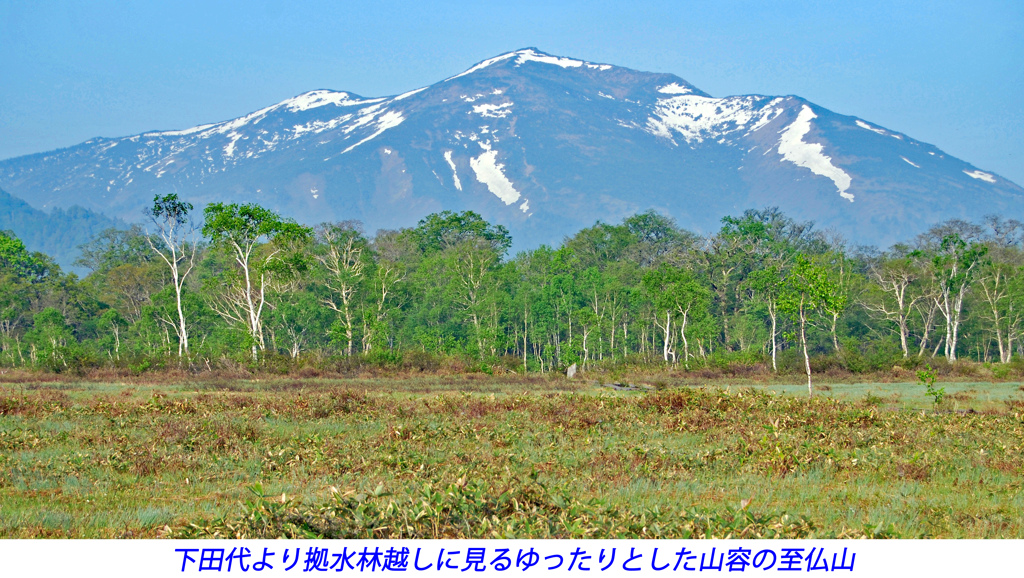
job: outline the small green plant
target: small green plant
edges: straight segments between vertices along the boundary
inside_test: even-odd
[[[916,372],[918,378],[919,384],[926,386],[926,394],[932,398],[935,405],[941,404],[945,394],[945,387],[935,388],[935,381],[938,374],[927,364],[925,368]]]
[[[884,402],[884,398],[874,394],[873,392],[869,391],[864,398],[864,402],[866,405],[879,406]]]
[[[481,363],[470,366],[470,371],[476,373],[483,373],[489,375],[494,375],[494,370],[492,366],[483,362],[479,362]]]
[[[990,367],[994,378],[1002,380],[1003,379],[1007,379],[1009,376],[1011,368],[1005,364],[991,364]]]

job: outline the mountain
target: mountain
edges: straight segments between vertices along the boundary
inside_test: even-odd
[[[42,252],[52,257],[64,269],[76,270],[72,264],[80,253],[78,246],[90,241],[98,233],[109,228],[128,228],[124,222],[78,206],[72,206],[66,210],[58,207],[47,212],[34,208],[24,201],[0,190],[0,230],[10,231],[23,241],[28,250]]]
[[[175,192],[199,206],[215,201],[260,203],[307,223],[360,218],[369,230],[413,225],[426,214],[442,210],[473,210],[511,230],[518,248],[554,243],[597,220],[615,222],[632,213],[653,208],[677,218],[680,225],[700,231],[716,230],[720,217],[754,207],[778,206],[791,216],[834,228],[856,243],[886,246],[950,217],[976,219],[991,213],[1024,219],[1024,188],[929,145],[859,118],[838,114],[795,96],[750,95],[714,98],[674,75],[645,72],[551,55],[529,48],[493,57],[436,84],[391,97],[368,98],[347,92],[315,90],[233,120],[181,130],[151,132],[123,138],[97,138],[66,149],[0,161],[0,185],[38,208],[77,205],[134,222],[155,193]]]

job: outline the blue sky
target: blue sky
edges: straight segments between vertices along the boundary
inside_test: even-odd
[[[485,58],[523,47],[643,70],[674,73],[715,96],[741,94],[798,95],[837,112],[856,116],[933,144],[958,157],[1024,185],[1024,1],[749,2],[532,2],[423,2],[377,1],[309,2],[296,6],[282,2],[61,2],[0,0],[0,159],[76,144],[95,136],[124,136],[154,129],[174,129],[233,118],[311,89],[328,88],[372,96],[395,94],[442,80]]]

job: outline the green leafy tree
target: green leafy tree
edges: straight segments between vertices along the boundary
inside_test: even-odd
[[[419,331],[420,335],[435,336],[442,327],[450,328],[444,331],[458,336],[457,341],[462,341],[467,349],[481,356],[494,356],[497,352],[496,327],[498,318],[494,274],[511,243],[511,238],[504,227],[492,225],[473,212],[454,213],[447,211],[426,216],[410,234],[419,248],[422,257],[411,262],[411,279],[424,295],[423,300],[415,304],[408,320],[432,328],[425,333]],[[468,321],[469,327],[462,325]]]
[[[672,327],[673,319],[677,322],[679,334],[684,346],[684,362],[690,358],[688,332],[688,326],[695,321],[702,322],[707,316],[711,297],[709,291],[688,271],[664,264],[644,274],[642,282],[645,291],[649,298],[653,302],[657,312],[655,319],[656,325],[664,331],[663,346],[663,359],[667,362],[676,360],[676,353],[673,348],[674,334]]]
[[[977,280],[981,301],[981,315],[988,324],[988,330],[995,339],[1000,362],[1009,363],[1012,359],[1014,343],[1019,339],[1024,313],[1022,289],[1024,289],[1024,254],[1020,247],[993,242],[987,257],[982,264]]]
[[[104,230],[89,242],[79,246],[80,255],[76,260],[74,265],[88,269],[94,273],[104,274],[113,268],[127,264],[137,265],[150,262],[153,258],[153,252],[150,243],[150,239],[141,225],[136,224],[127,229],[108,228]]]
[[[477,213],[470,211],[458,213],[445,211],[429,215],[420,221],[413,233],[423,253],[428,254],[439,252],[471,240],[488,244],[496,255],[503,256],[511,246],[512,240],[508,230],[503,226],[490,224]]]
[[[35,363],[54,371],[61,371],[69,367],[68,360],[74,356],[78,344],[63,314],[55,308],[48,307],[36,314],[33,319],[33,327],[26,335],[26,340],[32,348],[32,358]]]
[[[509,285],[515,290],[515,312],[511,317],[514,321],[517,332],[521,323],[522,329],[522,349],[524,368],[528,368],[528,356],[531,351],[539,369],[543,372],[557,364],[557,356],[552,359],[549,345],[557,340],[558,325],[553,287],[553,270],[554,252],[550,247],[542,246],[532,251],[520,253],[511,264],[513,280]]]
[[[482,355],[489,353],[492,357],[495,353],[495,345],[491,335],[485,330],[484,319],[487,315],[487,305],[493,289],[493,272],[500,261],[500,257],[493,244],[484,239],[470,238],[450,247],[429,261],[423,271],[442,272],[444,284],[443,295],[444,300],[464,312],[472,323],[472,330],[477,352]]]
[[[861,301],[861,305],[878,318],[892,324],[899,336],[902,353],[904,358],[910,357],[910,331],[912,314],[920,300],[927,299],[928,295],[918,290],[923,273],[913,254],[884,255],[870,265],[869,276],[872,281]]]
[[[749,322],[748,316],[764,313],[773,327],[769,336],[773,350],[777,354],[778,319],[777,300],[773,284],[779,283],[785,270],[789,267],[796,253],[820,254],[827,249],[823,236],[813,230],[813,223],[796,221],[785,216],[775,206],[757,210],[748,210],[738,217],[728,216],[722,219],[723,226],[715,237],[710,238],[705,248],[711,252],[704,259],[708,277],[713,281],[723,327],[723,341],[729,346],[730,340],[735,341],[741,351],[763,341],[754,333],[761,324]],[[773,357],[773,367],[777,367],[777,360]],[[838,314],[832,320],[838,321]]]
[[[73,281],[69,282],[63,279],[59,267],[47,256],[41,253],[30,253],[25,247],[22,241],[9,232],[0,232],[0,337],[4,351],[8,353],[13,363],[14,353],[22,360],[19,332],[28,319],[32,318],[32,313],[61,298],[60,291],[65,284],[70,284],[71,289],[75,289]]]
[[[362,344],[364,352],[381,351],[390,347],[394,321],[393,314],[401,309],[408,300],[407,280],[410,260],[419,259],[418,250],[409,236],[399,231],[378,231],[371,245],[372,259],[371,263],[372,271],[367,274],[370,287],[370,295],[364,307]]]
[[[679,229],[673,218],[661,214],[653,210],[645,212],[633,215],[624,219],[623,225],[634,239],[634,243],[631,248],[627,250],[631,259],[642,268],[648,268],[658,264],[675,250],[695,241],[692,235]]]
[[[777,359],[780,313],[780,301],[783,295],[784,287],[784,275],[780,265],[775,264],[752,272],[748,278],[747,284],[754,293],[764,304],[764,309],[768,316],[770,325],[771,356],[773,371],[778,372]]]
[[[267,328],[273,348],[285,350],[292,359],[297,359],[302,351],[307,350],[318,335],[327,335],[331,333],[331,321],[318,296],[309,291],[297,278],[295,286],[287,287],[278,296],[268,315]]]
[[[574,254],[579,260],[580,266],[585,268],[594,267],[604,270],[610,264],[620,261],[636,251],[630,251],[631,247],[638,244],[636,237],[624,226],[616,226],[598,222],[592,227],[583,229],[565,241],[564,246]]]
[[[964,300],[983,263],[988,248],[977,242],[968,242],[955,232],[944,236],[932,261],[938,286],[938,300],[939,309],[946,321],[945,354],[948,360],[953,361],[957,360],[957,348],[962,317]]]
[[[202,232],[218,246],[230,254],[237,267],[223,278],[224,286],[211,304],[212,308],[229,323],[244,327],[250,338],[253,361],[257,359],[259,350],[265,349],[263,326],[263,316],[271,281],[276,277],[287,277],[302,267],[302,252],[289,251],[293,243],[304,243],[312,237],[312,229],[281,218],[277,213],[255,204],[229,204],[213,203],[205,208],[205,222]]]
[[[853,276],[852,265],[847,258],[841,244],[837,243],[838,250],[831,251],[823,255],[829,269],[829,277],[832,281],[831,288],[833,292],[824,302],[823,306],[828,328],[830,334],[834,352],[838,353],[840,349],[838,333],[839,320],[847,310],[849,293]]]
[[[830,302],[838,293],[835,280],[831,278],[829,268],[818,260],[800,254],[796,256],[794,265],[785,278],[780,297],[780,310],[791,317],[797,325],[799,341],[803,352],[809,395],[813,395],[809,349],[807,335],[807,329],[815,317],[835,308],[837,304]]]
[[[121,349],[123,336],[128,326],[127,322],[121,314],[116,309],[107,309],[99,319],[99,325],[108,332],[109,345],[107,349],[109,358],[120,362],[121,356]]]

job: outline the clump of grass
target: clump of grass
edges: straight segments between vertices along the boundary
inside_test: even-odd
[[[244,514],[190,523],[173,534],[178,538],[334,538],[357,539],[390,538],[686,538],[802,538],[815,536],[815,525],[804,517],[753,513],[744,508],[713,512],[692,507],[678,510],[663,510],[657,507],[637,511],[615,506],[596,498],[582,500],[563,492],[554,492],[534,482],[514,485],[501,490],[461,479],[445,486],[426,484],[412,492],[395,495],[385,491],[381,484],[371,493],[345,492],[320,505],[304,506],[299,500],[265,495],[261,484],[249,488],[256,498],[247,501]]]

